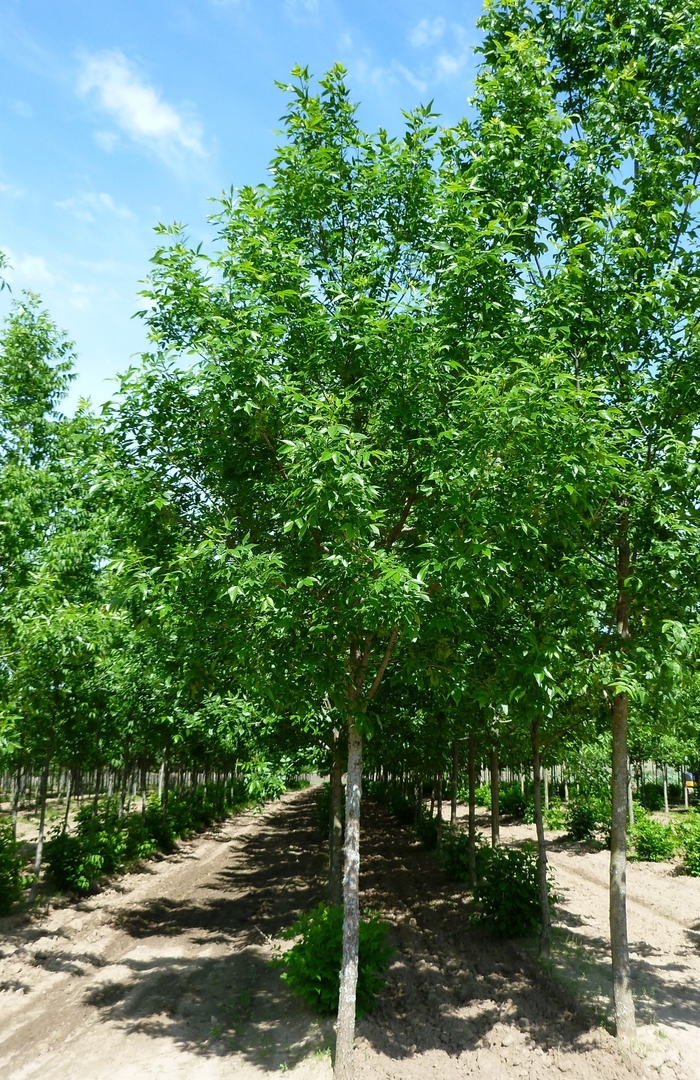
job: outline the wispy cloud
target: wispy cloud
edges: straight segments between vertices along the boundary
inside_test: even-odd
[[[56,280],[56,276],[50,270],[46,259],[42,256],[25,254],[21,255],[8,249],[6,253],[9,264],[7,278],[12,284],[16,283],[25,288],[34,289],[41,285],[53,284]]]
[[[423,47],[435,44],[442,38],[446,28],[446,22],[441,16],[431,20],[426,18],[422,19],[418,23],[409,33],[409,41],[415,47]]]
[[[84,57],[77,90],[83,97],[94,96],[102,111],[112,116],[119,128],[134,141],[150,149],[170,165],[185,153],[205,157],[199,125],[188,119],[162,98],[158,91],[144,81],[129,60],[120,51],[111,51]],[[113,147],[108,138],[109,133],[100,133],[102,148]]]
[[[127,207],[117,204],[108,193],[92,193],[88,192],[74,198],[63,200],[56,203],[58,207],[69,211],[78,219],[91,223],[95,221],[97,216],[107,213],[123,218],[129,218],[133,216],[131,212]]]

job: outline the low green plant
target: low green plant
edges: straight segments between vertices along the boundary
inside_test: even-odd
[[[449,828],[443,834],[439,861],[447,880],[461,882],[469,882],[469,847],[468,834],[460,830]],[[475,839],[475,858],[478,864],[481,857],[481,852],[484,847],[484,839],[482,833],[477,833]]]
[[[662,810],[664,806],[663,785],[650,781],[643,782],[639,791],[635,793],[635,801],[639,801],[644,809],[654,812]]]
[[[285,940],[300,938],[290,949],[272,961],[273,966],[282,968],[282,977],[290,988],[321,1015],[330,1015],[337,1011],[339,995],[339,976],[342,960],[343,907],[321,903],[313,910],[304,914],[289,928],[280,935]],[[378,993],[384,984],[383,974],[388,966],[393,950],[387,943],[388,924],[372,913],[360,922],[356,1014],[359,1019],[371,1008]]]
[[[436,817],[432,817],[428,814],[422,813],[415,827],[416,836],[423,846],[430,850],[434,850],[437,846],[438,836],[438,823]]]
[[[560,831],[566,828],[565,808],[559,800],[553,800],[543,814],[545,826],[548,830],[555,831]]]
[[[604,796],[581,793],[567,803],[563,811],[564,822],[570,837],[575,840],[582,840],[600,838],[608,840],[611,826],[611,817],[610,800]]]
[[[499,810],[502,815],[514,818],[515,820],[522,821],[525,815],[528,801],[525,794],[517,783],[501,785],[499,791]]]
[[[478,868],[479,875],[474,894],[480,908],[478,919],[488,924],[495,935],[502,937],[516,937],[527,936],[536,931],[541,921],[537,853],[532,845],[521,849],[513,849],[500,846],[493,848],[482,848]],[[556,899],[549,888],[550,903]]]
[[[11,825],[7,822],[0,822],[0,916],[9,914],[11,907],[21,896],[25,881],[22,871],[22,859],[19,852],[19,845],[14,841]]]
[[[679,844],[673,826],[653,819],[640,807],[635,813],[635,823],[630,833],[633,849],[632,857],[638,860],[656,862],[671,859],[674,855]]]
[[[691,810],[680,824],[677,829],[679,842],[683,855],[683,863],[685,871],[690,875],[700,877],[700,814],[695,810]]]

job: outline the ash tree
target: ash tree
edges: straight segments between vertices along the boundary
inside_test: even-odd
[[[589,645],[609,708],[612,737],[612,825],[610,916],[615,1015],[618,1035],[631,1036],[635,1030],[625,906],[627,739],[629,704],[644,700],[646,682],[674,648],[675,629],[694,623],[697,602],[698,216],[700,69],[697,4],[589,0],[561,3],[506,0],[488,5],[481,24],[485,32],[473,120],[458,131],[470,186],[490,192],[495,231],[501,236],[502,261],[518,284],[521,311],[534,341],[557,341],[564,371],[601,386],[600,428],[606,459],[604,469],[588,468],[574,484],[585,496],[562,530],[587,571],[591,632]]]
[[[378,719],[372,705],[390,664],[409,668],[422,634],[435,638],[433,610],[449,610],[453,626],[462,620],[465,583],[476,593],[493,553],[486,536],[493,513],[515,515],[505,477],[516,461],[522,477],[535,459],[542,477],[546,432],[553,431],[550,389],[534,370],[502,370],[501,344],[482,334],[474,370],[451,352],[449,322],[438,300],[447,257],[441,233],[434,121],[427,108],[409,115],[402,139],[362,133],[338,66],[312,92],[308,72],[298,69],[285,122],[287,139],[272,163],[270,184],[226,196],[215,219],[219,252],[211,257],[189,247],[181,227],[165,227],[146,292],[153,352],[124,380],[116,423],[131,469],[148,471],[153,498],[183,527],[183,546],[176,562],[146,571],[176,583],[194,562],[207,569],[212,583],[206,610],[191,612],[196,625],[216,621],[219,655],[234,683],[252,697],[274,695],[279,718],[305,715],[299,701],[343,720],[348,735],[343,954],[335,1070],[342,1079],[352,1074],[359,915],[359,828],[363,741]],[[529,513],[528,498],[517,503],[518,513]]]

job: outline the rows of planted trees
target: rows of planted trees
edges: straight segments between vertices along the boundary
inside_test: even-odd
[[[557,784],[584,790],[586,762],[608,797],[614,1009],[619,1035],[634,1031],[625,903],[630,760],[694,771],[698,748],[699,457],[698,126],[700,71],[698,3],[494,0],[483,15],[481,60],[468,119],[442,131],[429,107],[407,114],[403,137],[362,132],[338,66],[314,90],[304,69],[287,88],[285,135],[266,184],[237,191],[219,202],[212,253],[190,246],[181,227],[163,227],[143,296],[151,347],[98,418],[85,407],[66,419],[59,409],[71,377],[72,351],[33,297],[17,301],[0,346],[2,661],[2,755],[15,800],[26,776],[37,777],[41,807],[51,786],[99,806],[105,831],[110,815],[162,816],[169,799],[219,806],[272,792],[303,767],[329,769],[330,895],[344,900],[344,924],[335,1075],[351,1076],[359,935],[360,802],[363,771],[412,797],[418,821],[426,788],[434,803],[475,802],[480,768],[488,768],[496,844],[499,777],[506,775],[531,797],[538,838],[543,950],[549,946],[542,768],[557,769]]]

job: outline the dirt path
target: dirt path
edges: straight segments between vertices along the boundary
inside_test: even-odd
[[[267,965],[273,936],[299,912],[321,899],[324,857],[317,838],[314,791],[289,793],[262,815],[245,814],[181,847],[177,853],[126,876],[87,903],[57,907],[31,920],[5,919],[0,927],[0,1073],[7,1080],[41,1076],[43,1080],[135,1080],[157,1077],[179,1080],[258,1080],[266,1074],[288,1070],[304,1080],[331,1077],[332,1023],[314,1019]],[[564,983],[573,971],[571,957],[593,971],[604,936],[598,918],[601,867],[593,860],[555,852],[560,891],[570,890],[566,908],[571,926],[563,932],[553,983],[517,944],[497,942],[467,927],[465,891],[446,887],[433,859],[376,806],[366,805],[363,842],[363,901],[390,918],[396,954],[378,1008],[358,1026],[359,1080],[478,1077],[548,1080],[567,1072],[579,1080],[625,1080],[644,1076],[695,1077],[679,1059],[675,1043],[622,1055],[611,1037],[578,1010]],[[647,910],[644,942],[658,950],[652,929],[664,913]],[[687,1030],[692,1034],[695,998],[690,990],[685,999]],[[660,953],[652,952],[644,961],[666,976]],[[666,999],[657,991],[658,1023],[666,1023]],[[687,987],[685,965],[676,985]],[[678,923],[679,949],[685,931]]]

